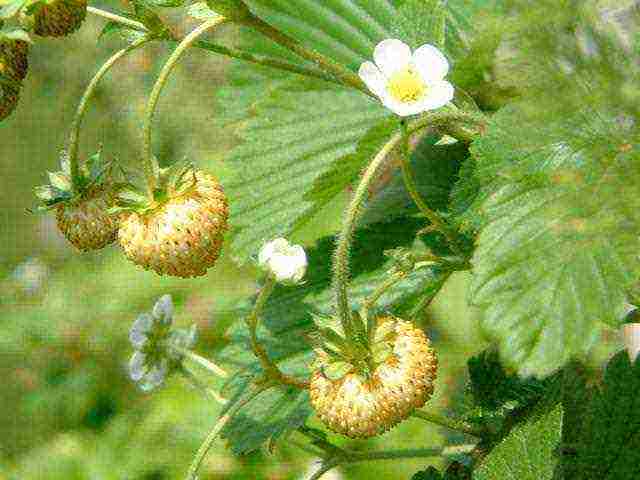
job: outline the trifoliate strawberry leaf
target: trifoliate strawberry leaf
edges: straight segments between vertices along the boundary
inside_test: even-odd
[[[578,478],[582,480],[611,480],[640,478],[640,396],[640,362],[631,365],[626,351],[621,351],[610,360],[607,367],[602,388],[593,394],[593,399],[586,409],[584,417],[576,419],[575,423],[580,423],[583,427],[579,438],[569,444],[573,451],[566,455],[563,467],[564,478]]]
[[[334,248],[335,237],[327,237],[319,240],[316,247],[308,250],[309,266],[304,285],[292,287],[277,286],[267,303],[257,337],[270,356],[285,373],[303,379],[308,378],[313,357],[309,335],[315,331],[314,316],[332,314],[333,294],[330,288],[331,268],[328,261]],[[247,453],[257,449],[266,441],[274,439],[302,425],[311,412],[306,391],[275,387],[247,404],[222,434],[230,443],[233,450],[239,453]],[[352,255],[352,271],[354,279],[350,291],[353,309],[358,308],[365,297],[371,293],[387,275],[387,270],[393,265],[383,254],[384,250],[400,245],[410,246],[422,222],[411,219],[399,219],[394,222],[375,225],[356,233]],[[220,353],[219,360],[239,370],[229,384],[232,400],[228,407],[246,394],[252,378],[262,370],[250,349],[248,332],[243,322],[238,322],[229,333],[230,344]],[[420,293],[439,280],[443,273],[435,269],[422,269],[411,274],[381,298],[379,307],[399,315],[411,305]],[[247,315],[251,306],[246,305],[238,312],[238,316]]]
[[[528,417],[521,423],[515,426],[503,440],[492,449],[473,472],[473,480],[502,480],[510,478],[521,480],[552,480],[560,458],[559,451],[563,418],[563,410],[560,398],[560,383],[556,382],[554,389],[548,393],[546,397],[538,403]]]
[[[545,376],[555,371],[572,358],[586,354],[596,339],[601,327],[599,322],[617,325],[622,317],[627,288],[640,274],[640,158],[635,127],[621,124],[617,119],[587,109],[560,123],[541,123],[535,119],[529,121],[519,108],[510,108],[495,116],[486,135],[474,143],[472,150],[477,165],[475,175],[482,187],[472,209],[481,228],[472,262],[474,277],[471,292],[472,302],[485,310],[481,328],[498,346],[503,361],[523,374]]]

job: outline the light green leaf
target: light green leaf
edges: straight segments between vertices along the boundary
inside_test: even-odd
[[[516,426],[490,453],[473,473],[473,480],[503,480],[511,478],[521,480],[552,480],[559,460],[558,449],[560,445],[563,417],[562,405],[559,399],[559,387],[557,392],[553,392],[536,406],[534,410],[524,423]]]
[[[639,276],[640,226],[640,166],[639,145],[633,142],[633,131],[620,125],[617,120],[598,117],[590,111],[562,123],[563,127],[526,122],[515,107],[496,116],[486,135],[474,144],[473,151],[477,165],[475,175],[483,186],[473,209],[481,228],[473,261],[472,301],[485,309],[482,325],[484,332],[498,344],[503,361],[523,374],[548,375],[576,356],[585,355],[596,339],[602,322],[617,325],[622,317],[626,289]],[[567,133],[566,122],[574,129]]]

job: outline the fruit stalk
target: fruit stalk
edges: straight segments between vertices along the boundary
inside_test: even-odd
[[[403,135],[403,151],[401,157],[401,167],[403,180],[407,191],[416,205],[434,227],[437,230],[445,237],[452,250],[457,254],[462,254],[462,252],[455,234],[451,230],[439,214],[431,209],[422,198],[419,192],[411,169],[410,160],[410,150],[409,143],[411,134],[409,133],[407,123],[403,121],[401,123]]]
[[[481,437],[480,433],[464,422],[459,420],[446,417],[432,412],[416,409],[412,414],[414,417],[422,419],[429,422],[437,424],[446,428],[464,433],[476,437]]]
[[[130,52],[138,48],[149,40],[146,38],[141,38],[128,46],[118,51],[105,62],[91,80],[84,93],[78,106],[73,120],[69,137],[68,155],[73,186],[77,186],[79,176],[78,147],[80,130],[89,102],[92,98],[99,83],[105,75],[119,60]]]
[[[177,352],[185,357],[196,363],[208,371],[217,376],[224,378],[228,378],[228,373],[223,369],[211,361],[203,357],[188,349],[176,346],[177,345],[171,345],[171,348]]]
[[[211,388],[207,386],[194,375],[191,371],[184,367],[180,367],[179,371],[188,383],[196,389],[200,391],[204,394],[209,398],[222,405],[223,405],[228,401],[223,397],[217,392]]]
[[[148,102],[143,129],[143,166],[147,182],[147,192],[150,200],[154,200],[156,181],[152,157],[151,140],[151,129],[156,107],[162,91],[173,69],[185,51],[197,40],[199,36],[211,29],[215,28],[228,21],[225,17],[216,17],[205,22],[198,26],[181,41],[164,65],[154,86]]]
[[[279,383],[292,386],[303,389],[308,388],[308,382],[300,381],[290,376],[283,373],[271,360],[266,351],[259,342],[257,336],[257,329],[260,316],[264,307],[276,284],[275,278],[270,274],[266,280],[265,284],[261,289],[259,293],[253,310],[250,315],[246,320],[249,331],[252,351],[259,361],[263,369],[266,376]]]

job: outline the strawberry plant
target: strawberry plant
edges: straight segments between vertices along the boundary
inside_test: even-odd
[[[171,375],[179,376],[223,409],[184,475],[194,480],[213,443],[222,439],[239,455],[291,441],[321,458],[312,480],[342,465],[389,460],[440,456],[445,468],[424,467],[412,479],[640,479],[639,336],[640,206],[638,11],[632,2],[489,0],[340,0],[287,2],[274,0],[130,0],[127,10],[94,7],[81,0],[2,0],[0,14],[0,121],[18,108],[30,52],[42,37],[62,37],[79,30],[88,14],[107,21],[99,37],[118,35],[124,44],[97,71],[80,99],[65,148],[57,155],[61,170],[48,173],[49,184],[35,188],[41,211],[54,213],[58,229],[80,253],[116,245],[139,269],[141,282],[149,275],[192,277],[213,275],[220,255],[254,268],[256,294],[228,307],[232,318],[223,348],[204,354],[196,352],[196,330],[173,328],[174,307],[169,291],[133,322],[129,375],[145,394],[161,387]],[[154,153],[154,119],[164,89],[185,53],[195,48],[231,59],[224,86],[215,93],[219,107],[215,120],[235,138],[222,173],[194,166],[198,158],[161,164]],[[101,81],[125,56],[154,42],[172,49],[150,91],[141,128],[143,147],[136,162],[121,164],[101,148],[91,157],[78,152],[83,119]],[[466,300],[479,311],[478,327],[490,345],[467,361],[467,371],[451,381],[465,386],[444,412],[431,404],[445,380],[439,376],[438,329],[426,327],[424,313],[457,274],[471,276]],[[343,438],[365,439],[380,436],[411,418],[433,423],[450,432],[440,448],[424,448],[419,437],[408,450],[355,448]],[[339,211],[340,223],[326,236],[295,244],[302,231],[325,213]],[[167,20],[166,9],[182,9],[196,25],[182,38]],[[599,355],[603,334],[620,331],[627,352]],[[225,379],[221,391],[210,387],[212,377]]]

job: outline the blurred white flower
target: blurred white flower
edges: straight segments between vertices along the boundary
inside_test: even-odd
[[[388,39],[379,43],[376,47],[373,55],[375,63],[370,61],[364,62],[359,69],[359,76],[373,93],[378,96],[383,104],[399,116],[408,116],[439,108],[450,102],[454,95],[454,88],[445,78],[449,70],[449,63],[445,57],[439,49],[429,44],[422,45],[412,53],[410,47],[400,40],[394,39]]]
[[[259,254],[258,261],[261,267],[268,271],[275,277],[276,281],[287,284],[295,284],[300,282],[305,275],[308,263],[306,254],[303,248],[298,245],[291,245],[285,238],[278,238],[264,245]]]
[[[31,295],[36,293],[42,289],[49,275],[49,268],[43,261],[38,258],[30,258],[17,266],[13,272],[12,277],[23,289],[26,293]]]
[[[176,369],[181,363],[184,355],[177,350],[184,349],[190,349],[194,346],[196,339],[196,330],[195,325],[188,329],[171,329],[173,317],[173,304],[170,295],[164,295],[155,304],[151,313],[142,313],[136,318],[129,332],[129,340],[135,350],[129,362],[129,376],[143,391],[149,391],[162,385],[167,375]]]

